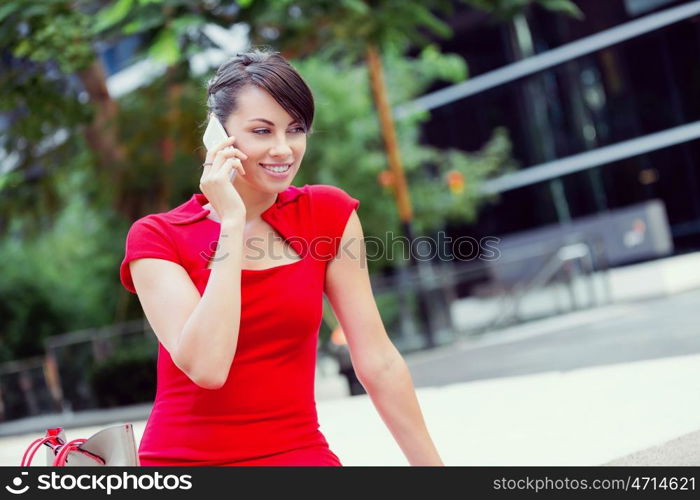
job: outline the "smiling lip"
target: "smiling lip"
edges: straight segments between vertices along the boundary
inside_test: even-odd
[[[266,171],[266,174],[274,178],[281,179],[287,178],[287,176],[291,174],[292,165],[291,163],[273,164],[264,164],[260,163],[261,167]],[[278,172],[274,171],[269,167],[285,167],[284,171]]]

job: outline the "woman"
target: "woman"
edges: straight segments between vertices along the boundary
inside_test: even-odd
[[[291,186],[304,155],[314,113],[312,92],[291,65],[277,53],[256,50],[237,56],[222,65],[209,83],[208,108],[225,127],[230,139],[207,152],[198,192],[187,202],[167,212],[148,215],[134,222],[129,232],[120,273],[123,285],[138,296],[145,314],[159,341],[157,394],[139,447],[141,465],[342,465],[319,430],[314,398],[316,352],[324,291],[345,332],[357,375],[411,465],[443,465],[425,426],[406,363],[389,340],[373,298],[363,252],[363,230],[355,210],[360,203],[339,188],[326,185]]]

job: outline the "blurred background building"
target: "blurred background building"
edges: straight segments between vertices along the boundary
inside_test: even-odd
[[[498,201],[481,209],[477,224],[453,226],[454,234],[498,235],[558,224],[655,199],[664,202],[676,254],[697,250],[700,245],[700,180],[697,169],[700,152],[700,98],[697,90],[700,85],[700,20],[697,1],[643,0],[575,0],[586,16],[582,21],[534,7],[509,23],[492,23],[492,18],[479,12],[464,9],[448,21],[455,31],[455,37],[440,43],[444,51],[460,53],[469,63],[470,79],[463,84],[433,88],[436,93],[418,100],[415,105],[431,111],[431,119],[423,127],[423,140],[443,148],[477,149],[497,125],[507,127],[520,169],[487,184],[484,189],[499,195]]]

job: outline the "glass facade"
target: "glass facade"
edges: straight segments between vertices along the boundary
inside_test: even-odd
[[[700,120],[700,16],[695,16],[516,80],[431,110],[431,120],[423,126],[423,140],[435,146],[477,150],[486,142],[495,127],[507,127],[513,144],[513,157],[523,169],[670,129]],[[502,235],[610,210],[652,199],[661,199],[666,207],[677,253],[700,248],[700,140],[693,140],[501,193],[497,202],[483,206],[476,224],[451,226],[454,234]],[[636,3],[632,0],[575,0],[586,17],[581,21],[535,7],[511,22],[496,23],[472,11],[464,11],[450,22],[456,34],[451,40],[441,42],[444,51],[458,53],[466,59],[473,77],[620,25],[688,2]]]

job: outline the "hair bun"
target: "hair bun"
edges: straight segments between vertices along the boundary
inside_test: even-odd
[[[247,66],[254,62],[250,55],[246,53],[238,53],[237,55],[242,65]]]

